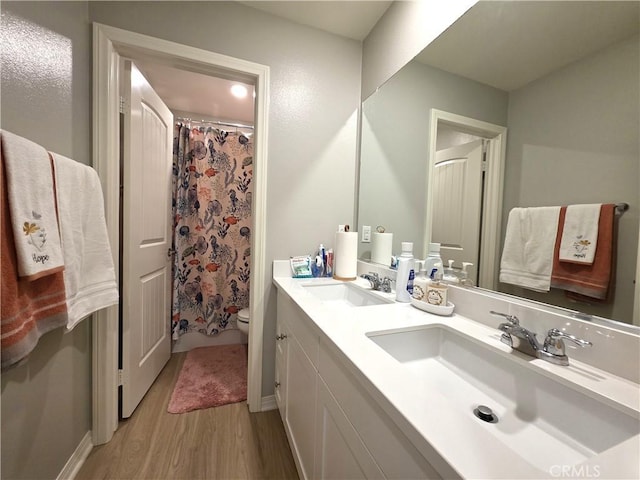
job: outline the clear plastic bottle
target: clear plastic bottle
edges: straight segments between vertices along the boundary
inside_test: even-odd
[[[444,267],[443,278],[442,277],[443,282],[450,284],[460,284],[460,279],[456,273],[453,267],[454,260],[450,259],[448,262],[448,267]]]
[[[439,262],[442,266],[443,262],[440,256],[440,243],[429,243],[429,251],[424,263],[427,276],[433,279],[432,274],[434,269]]]
[[[396,301],[406,303],[410,302],[413,288],[414,265],[413,250],[413,242],[402,242],[402,252],[398,259],[398,263],[396,281]]]
[[[470,286],[474,286],[474,282],[473,281],[468,275],[467,267],[473,266],[473,263],[467,262],[462,262],[462,267],[461,278],[460,283],[465,286],[469,287]]]

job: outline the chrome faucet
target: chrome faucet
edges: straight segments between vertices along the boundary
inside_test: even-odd
[[[501,316],[506,318],[507,322],[501,323],[497,328],[503,332],[501,336],[501,342],[506,344],[515,349],[533,357],[537,357],[537,353],[541,348],[535,333],[528,330],[521,326],[518,318],[514,315],[510,315],[499,312],[489,311],[493,315]]]
[[[506,344],[515,349],[530,356],[542,359],[554,364],[565,366],[569,365],[569,360],[565,350],[565,346],[563,340],[567,340],[571,341],[577,345],[583,347],[592,346],[591,342],[583,340],[554,328],[549,330],[544,342],[541,346],[536,337],[535,333],[521,326],[518,318],[514,315],[505,314],[500,312],[490,311],[491,314],[504,317],[507,321],[499,325],[498,329],[503,332],[501,336],[501,342]]]
[[[553,328],[548,331],[543,347],[543,351],[540,357],[553,363],[560,365],[569,365],[569,360],[565,350],[564,340],[568,340],[581,347],[593,346],[591,342],[584,340],[563,332],[555,328]]]
[[[361,277],[369,281],[372,289],[381,291],[389,294],[392,290],[391,285],[391,279],[385,276],[382,280],[377,273],[371,272],[367,274],[362,274]]]

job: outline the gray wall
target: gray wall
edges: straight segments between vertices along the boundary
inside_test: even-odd
[[[357,121],[360,93],[361,43],[297,24],[233,2],[89,2],[89,20],[267,65],[271,68],[271,87],[268,142],[267,261],[310,253],[321,243],[331,246],[338,223],[351,223],[354,216]],[[271,283],[271,269],[267,268],[265,281],[267,286],[263,293],[267,307],[264,328],[263,395],[272,394],[275,375],[275,289]]]
[[[91,116],[91,25],[93,21],[268,65],[271,69],[267,186],[267,262],[313,251],[320,242],[331,247],[338,223],[354,223],[357,124],[360,93],[361,43],[289,22],[237,3],[221,2],[3,2],[3,35],[39,43],[23,43],[10,50],[3,37],[2,126],[84,163],[90,163]],[[89,322],[85,322],[67,336],[56,330],[43,338],[27,364],[2,376],[2,478],[55,478],[91,425],[91,363]],[[264,328],[263,395],[273,394],[275,333],[275,290],[271,285],[271,268],[267,268],[264,297],[267,308]],[[13,22],[19,16],[31,24],[22,34],[5,28],[5,22]],[[64,46],[59,51],[50,47],[58,42]]]
[[[54,8],[51,3],[13,2],[3,1],[2,6],[2,22],[0,31],[2,60],[0,127],[26,137],[52,150],[86,164],[90,164],[90,41],[91,37],[87,4],[83,2],[57,3]],[[91,371],[90,320],[86,320],[66,335],[60,328],[43,336],[26,364],[1,374],[1,424],[2,436],[1,451],[2,479],[50,479],[56,477],[83,437],[91,427]]]
[[[401,241],[410,241],[414,243],[414,256],[421,257],[424,244],[428,151],[431,109],[434,108],[500,125],[506,125],[507,119],[508,96],[506,92],[443,71],[412,60],[363,104],[358,228],[364,225],[381,225],[394,234],[394,254],[399,254]],[[371,244],[359,243],[359,256],[366,259],[369,254]]]
[[[640,128],[640,39],[635,36],[548,75],[510,94],[503,222],[504,226],[510,209],[517,206],[563,205],[575,203],[605,203],[628,202],[631,208],[619,220],[618,261],[614,303],[610,305],[587,306],[568,302],[560,291],[542,294],[502,284],[503,291],[610,318],[631,321],[634,297],[634,283],[638,242],[639,190],[638,186],[640,155],[638,139]]]
[[[434,6],[434,2],[420,1],[394,1],[363,42],[362,83],[362,99],[367,98],[426,47],[431,42],[470,8],[477,0],[447,0]]]

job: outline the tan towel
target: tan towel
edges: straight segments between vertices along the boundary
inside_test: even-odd
[[[562,208],[560,214],[551,284],[553,288],[561,289],[571,293],[570,297],[581,300],[580,295],[603,301],[608,298],[614,270],[615,250],[614,224],[615,210],[615,204],[606,204],[601,207],[599,222],[597,245],[593,264],[589,265],[563,262],[559,261],[558,253],[560,248],[560,240],[566,212],[566,207]]]
[[[7,194],[9,201],[8,207],[10,214],[11,224],[18,263],[18,275],[33,280],[63,270],[64,263],[56,214],[52,171],[50,159],[45,149],[41,146],[24,138],[6,131],[0,131],[6,181]]]
[[[561,262],[577,263],[582,264],[592,264],[594,260],[597,244],[601,204],[583,204],[581,205],[570,205],[566,207],[566,212],[564,220],[558,257]]]
[[[17,258],[10,217],[8,213],[8,198],[4,173],[4,163],[0,153],[0,223],[1,273],[0,336],[1,366],[2,370],[18,364],[25,359],[34,348],[42,335],[55,328],[66,325],[67,315],[63,275],[61,271],[32,280],[18,277]]]

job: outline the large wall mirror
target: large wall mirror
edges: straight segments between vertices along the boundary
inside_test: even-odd
[[[438,151],[478,142],[486,150],[492,135],[461,123],[447,121],[447,115],[498,128],[505,128],[504,164],[496,183],[483,182],[478,199],[481,220],[494,216],[497,240],[482,245],[483,233],[478,227],[479,249],[494,249],[492,264],[492,278],[482,278],[482,256],[475,275],[480,287],[627,323],[634,323],[635,282],[639,239],[640,173],[640,2],[592,1],[549,2],[545,1],[480,1],[363,103],[358,210],[358,228],[380,225],[393,234],[393,253],[400,253],[400,241],[413,241],[415,257],[424,257],[431,237],[434,199],[427,187],[433,183],[431,144]],[[590,203],[628,203],[629,209],[617,217],[617,259],[613,295],[609,303],[580,303],[567,299],[562,290],[540,293],[498,282],[499,263],[507,218],[511,208],[580,204]],[[371,243],[359,243],[359,257],[364,260],[370,259]],[[440,217],[448,215],[446,203],[436,210]],[[499,203],[486,201],[491,195],[499,197]],[[445,185],[445,193],[439,192],[437,197],[448,199]]]

